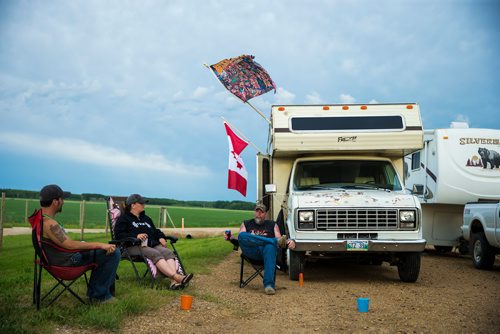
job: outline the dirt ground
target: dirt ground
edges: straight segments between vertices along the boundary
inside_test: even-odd
[[[361,265],[339,261],[308,264],[305,271],[304,285],[299,287],[298,282],[290,281],[284,273],[278,272],[276,278],[277,293],[273,296],[264,295],[261,279],[256,279],[243,289],[238,287],[240,258],[238,252],[233,252],[208,275],[197,275],[185,293],[195,296],[191,311],[179,310],[179,299],[163,306],[151,314],[128,319],[124,325],[124,333],[287,333],[332,333],[336,332],[359,333],[500,333],[500,259],[498,255],[493,271],[481,271],[473,268],[470,257],[456,254],[440,255],[428,250],[423,256],[420,277],[416,283],[403,283],[399,281],[396,267],[391,267],[385,263],[381,266]],[[356,303],[357,297],[370,297],[369,313],[358,313]]]
[[[233,252],[208,275],[196,275],[191,284],[183,293],[195,296],[191,311],[180,311],[178,298],[147,315],[130,317],[123,324],[123,333],[275,333],[334,333],[338,332],[355,333],[500,333],[500,256],[497,255],[494,269],[490,271],[477,270],[473,266],[470,256],[462,256],[457,253],[446,255],[437,254],[431,249],[423,253],[420,276],[416,283],[401,283],[396,268],[385,263],[381,266],[356,264],[344,261],[308,263],[304,273],[304,285],[300,288],[297,281],[290,281],[285,273],[278,271],[276,277],[277,294],[273,296],[264,295],[262,279],[257,278],[244,288],[239,288],[240,252]],[[191,233],[197,236],[222,235],[222,230],[192,229],[177,234],[182,237]],[[361,313],[357,311],[356,301],[358,297],[370,297],[369,313]],[[63,326],[55,330],[59,333],[96,333],[95,331]]]

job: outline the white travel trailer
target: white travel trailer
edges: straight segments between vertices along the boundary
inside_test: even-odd
[[[424,148],[405,157],[405,186],[420,198],[422,209],[423,235],[429,245],[434,245],[435,249],[442,252],[451,251],[454,246],[463,246],[458,249],[464,254],[467,250],[467,245],[460,242],[462,234],[460,227],[462,225],[464,205],[469,202],[500,199],[500,130],[472,128],[468,128],[467,123],[452,123],[450,128],[446,129],[424,130]]]
[[[296,243],[295,250],[286,252],[290,280],[297,280],[307,261],[332,257],[352,257],[374,264],[380,264],[384,261],[397,266],[400,279],[406,282],[415,282],[419,276],[420,266],[420,256],[425,247],[425,241],[422,237],[420,204],[417,198],[405,191],[401,179],[404,156],[423,148],[423,132],[418,104],[404,104],[334,105],[287,105],[273,106],[271,112],[270,155],[257,155],[257,194],[270,209],[270,218],[284,221],[286,232]]]

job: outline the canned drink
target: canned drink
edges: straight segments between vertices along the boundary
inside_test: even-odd
[[[225,240],[230,240],[231,236],[231,230],[226,230],[225,233]]]

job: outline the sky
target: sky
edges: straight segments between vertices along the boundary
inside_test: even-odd
[[[241,153],[249,174],[247,197],[227,188],[228,144],[222,117],[262,150],[266,150],[268,124],[255,111],[230,94],[204,65],[244,54],[254,55],[257,62],[265,68],[278,88],[249,101],[268,117],[273,104],[395,103],[419,102],[424,129],[447,128],[452,121],[467,121],[471,127],[500,129],[500,1],[472,0],[441,1],[355,0],[300,1],[296,0],[257,0],[239,3],[229,0],[125,1],[78,0],[28,1],[1,0],[0,6],[0,187],[38,191],[46,184],[56,183],[71,193],[95,193],[124,196],[137,192],[144,196],[185,200],[256,200],[255,159],[256,150],[251,144]]]

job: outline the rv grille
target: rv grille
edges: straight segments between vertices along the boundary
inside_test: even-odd
[[[355,229],[378,230],[392,230],[398,228],[398,211],[394,209],[328,209],[319,209],[317,212],[317,230],[344,230]]]

